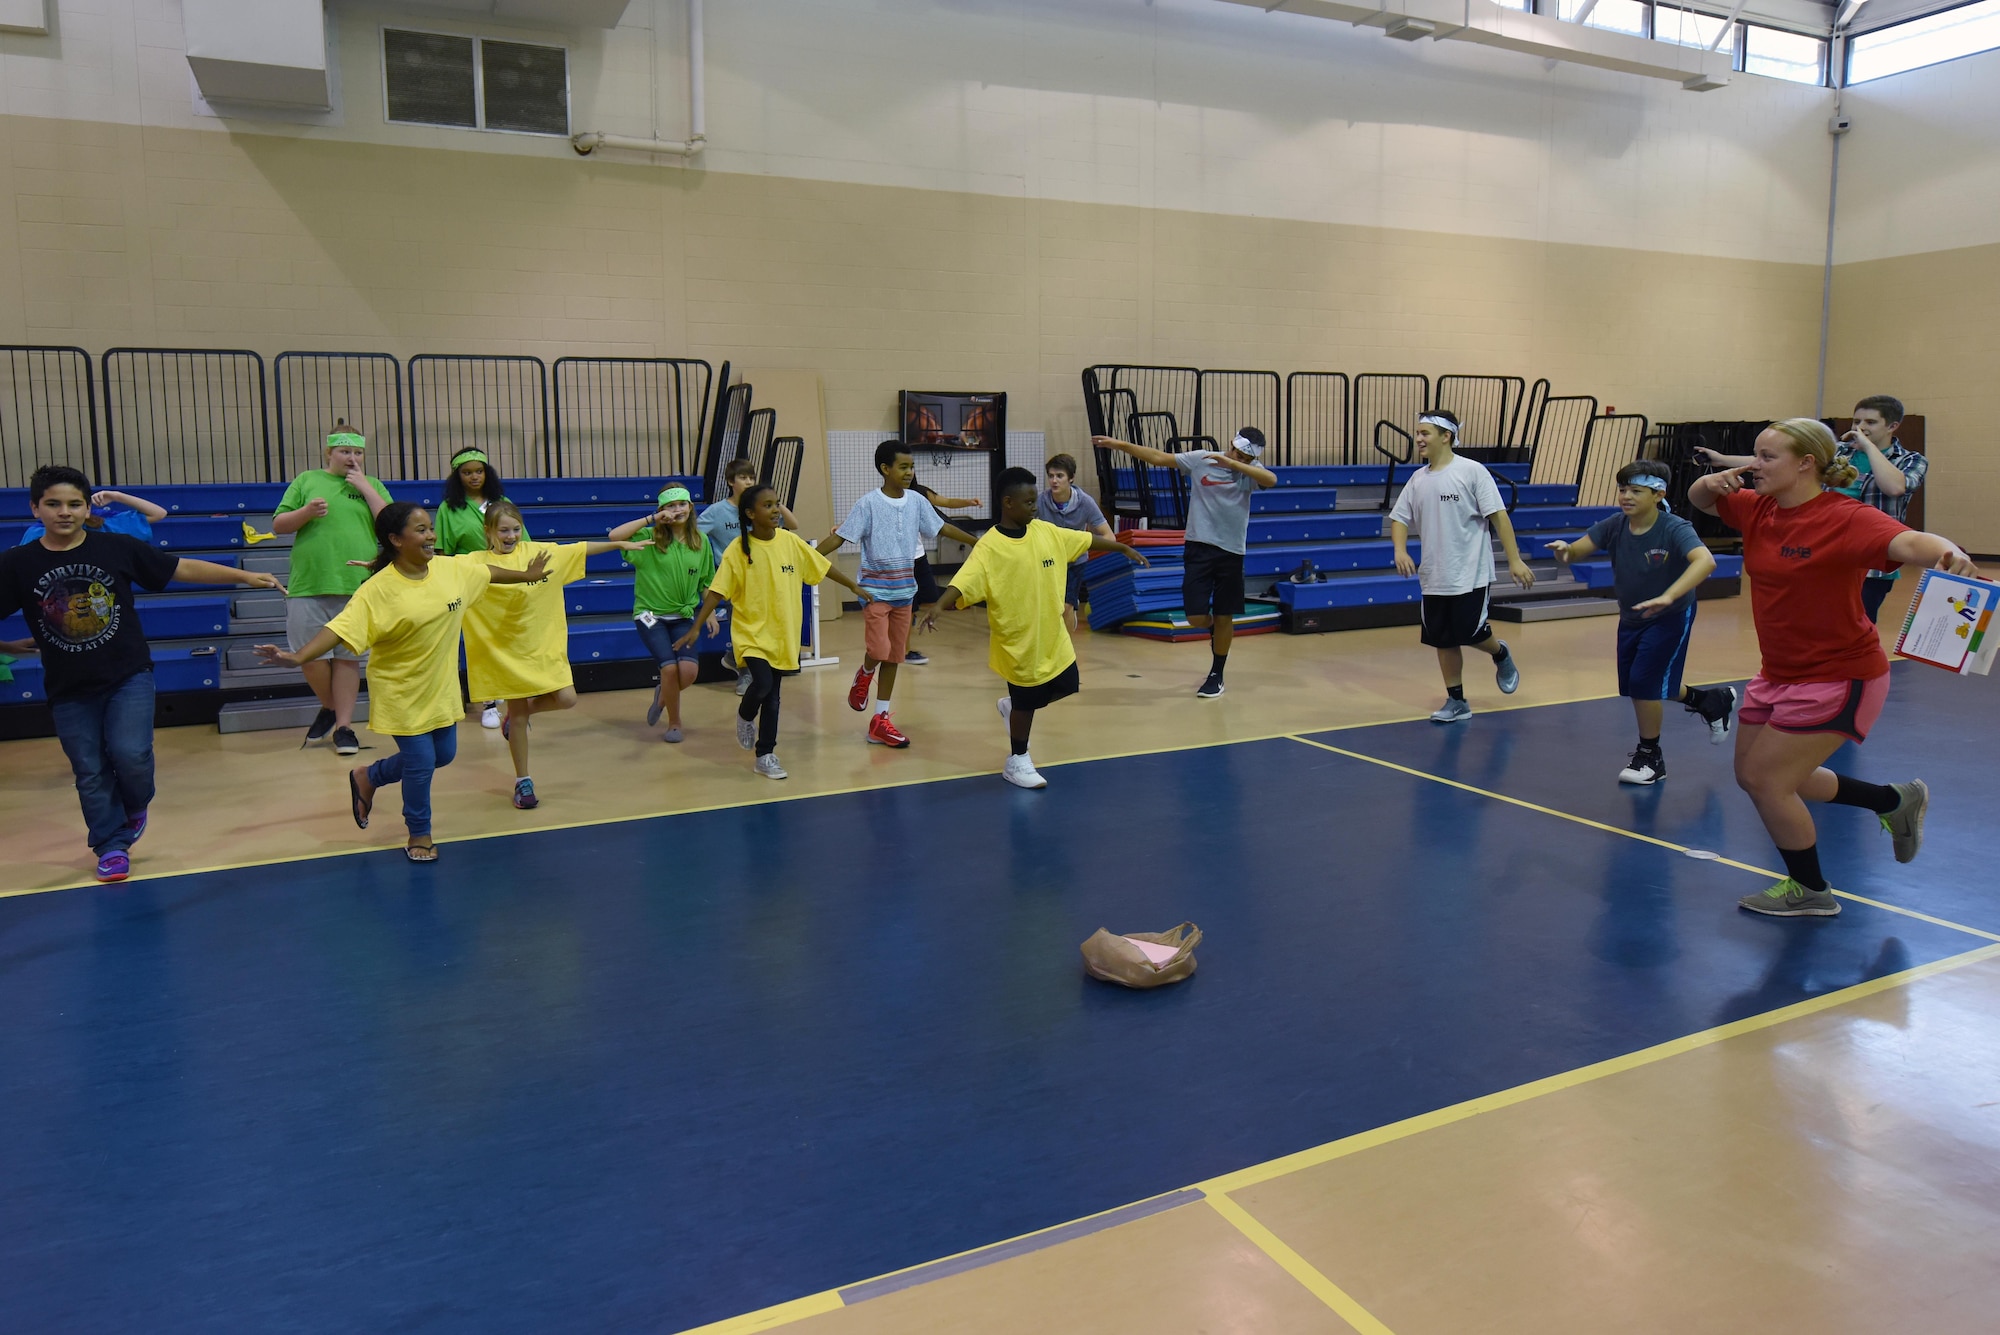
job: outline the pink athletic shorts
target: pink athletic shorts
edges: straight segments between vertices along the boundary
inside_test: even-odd
[[[1739,723],[1748,726],[1766,725],[1791,733],[1836,733],[1861,743],[1882,713],[1890,681],[1887,673],[1871,679],[1777,684],[1758,674],[1748,684],[1736,716]]]

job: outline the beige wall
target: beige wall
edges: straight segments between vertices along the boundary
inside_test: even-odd
[[[1926,418],[1926,449],[1933,462],[1927,481],[1926,526],[1979,553],[2000,553],[2000,448],[1996,448],[1994,420],[1996,365],[2000,365],[2000,334],[1995,331],[1995,312],[2000,310],[2000,244],[1848,263],[1836,267],[1827,407],[1838,413],[1864,395],[1890,392]]]
[[[1816,266],[1400,230],[309,139],[29,118],[0,118],[0,341],[320,349],[689,355],[823,375],[829,427],[889,427],[899,387],[993,387],[1012,393],[1014,426],[1049,431],[1051,450],[1081,443],[1080,369],[1095,360],[1139,360],[1215,366],[1520,373],[1651,416],[1779,412],[1811,395],[1818,292]]]

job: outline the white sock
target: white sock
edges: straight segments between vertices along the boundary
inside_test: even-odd
[[[881,715],[885,715],[891,712],[889,701],[877,699],[874,712]]]

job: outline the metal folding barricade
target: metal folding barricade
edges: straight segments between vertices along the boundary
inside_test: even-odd
[[[1364,373],[1355,376],[1352,383],[1353,417],[1353,439],[1373,438],[1374,424],[1386,419],[1407,431],[1413,430],[1417,419],[1430,405],[1430,383],[1427,376],[1414,374]]]
[[[562,476],[684,476],[700,474],[714,370],[705,360],[676,358],[565,357],[557,359],[551,369],[556,473]]]
[[[408,370],[412,474],[417,477],[438,478],[448,473],[452,455],[471,446],[484,451],[501,477],[555,477],[551,455],[547,367],[538,357],[420,354],[409,359]]]
[[[1335,466],[1357,464],[1353,428],[1351,382],[1344,372],[1296,371],[1286,378],[1286,417],[1284,447],[1278,462],[1287,465]]]
[[[729,490],[724,480],[724,472],[728,464],[743,454],[752,408],[752,387],[746,383],[727,386],[728,365],[724,363],[722,381],[726,387],[718,399],[703,472],[708,496],[713,499],[727,498]]]
[[[1283,457],[1284,425],[1281,401],[1281,381],[1276,371],[1204,370],[1199,373],[1197,398],[1200,415],[1195,419],[1195,433],[1220,442],[1231,441],[1239,429],[1252,425],[1262,432],[1266,443],[1266,463],[1274,463]]]
[[[1461,423],[1457,449],[1484,462],[1510,462],[1517,443],[1521,411],[1527,388],[1526,381],[1519,376],[1450,374],[1439,376],[1432,389],[1430,408],[1452,412]]]
[[[748,417],[741,454],[755,466],[760,483],[764,481],[770,466],[770,449],[775,436],[776,411],[770,407],[752,410]]]
[[[115,348],[105,351],[100,362],[106,411],[104,421],[104,481],[132,485],[278,480],[269,436],[266,367],[260,354],[246,350]]]
[[[104,472],[99,435],[95,377],[89,354],[79,347],[0,344],[0,486],[25,487],[35,468],[47,464],[71,466],[95,481],[112,481]]]
[[[788,508],[796,505],[803,467],[804,439],[798,436],[782,436],[772,440],[759,476],[760,483],[772,486],[777,492],[780,500]]]
[[[1597,416],[1597,398],[1588,395],[1556,396],[1543,394],[1527,438],[1531,462],[1529,482],[1533,483],[1578,485],[1581,479],[1591,422]]]
[[[402,364],[390,354],[350,352],[284,352],[273,363],[274,395],[275,465],[277,478],[287,478],[321,465],[325,440],[337,422],[342,422],[368,440],[368,471],[387,481],[417,478],[409,445],[407,406]]]

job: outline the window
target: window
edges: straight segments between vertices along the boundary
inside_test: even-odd
[[[1987,0],[1855,37],[1850,40],[1849,82],[1862,82],[2000,47],[2000,0]]]
[[[387,119],[394,122],[565,136],[569,133],[567,55],[565,48],[384,28],[383,47]]]
[[[1802,83],[1821,85],[1825,83],[1826,43],[1823,39],[1754,25],[1746,25],[1743,67],[1745,72]]]
[[[1534,13],[1534,0],[1493,0],[1496,4],[1502,7],[1526,13]]]
[[[1716,50],[1734,55],[1736,48],[1733,34],[1727,31],[1731,25],[1725,18],[1664,6],[1655,6],[1653,36],[1656,40],[1683,46],[1708,49],[1720,33],[1723,39]]]
[[[1597,0],[1585,22],[1587,26],[1643,37],[1648,35],[1648,5],[1641,0]],[[1561,21],[1573,22],[1587,0],[1559,0],[1557,16]]]

